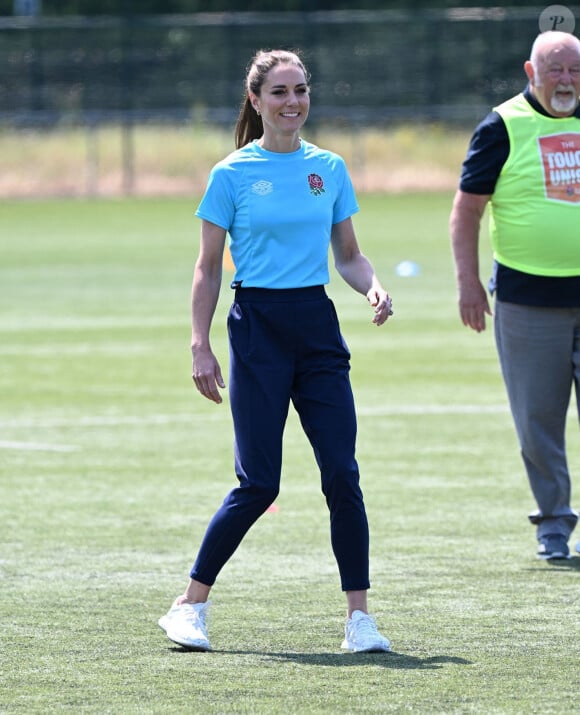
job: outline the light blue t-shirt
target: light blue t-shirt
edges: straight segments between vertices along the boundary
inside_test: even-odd
[[[276,289],[297,288],[326,284],[329,280],[328,253],[332,226],[350,217],[359,210],[353,187],[343,159],[338,155],[301,140],[300,149],[290,153],[276,153],[264,150],[255,141],[237,150],[218,163],[211,171],[206,191],[195,215],[228,230],[231,255],[236,268],[234,282],[244,286]]]

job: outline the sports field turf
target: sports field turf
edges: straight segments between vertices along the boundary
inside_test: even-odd
[[[352,356],[352,377],[359,414],[358,455],[371,528],[372,586],[368,604],[393,646],[393,654],[341,654],[345,605],[329,543],[327,514],[313,457],[293,412],[288,423],[279,511],[263,515],[223,572],[212,594],[211,654],[190,653],[172,645],[155,623],[182,589],[208,519],[233,483],[229,409],[201,399],[190,381],[189,290],[199,231],[194,200],[2,202],[0,209],[0,713],[406,713],[578,713],[580,555],[554,565],[536,560],[534,534],[525,517],[533,505],[522,468],[496,360],[491,329],[478,336],[459,324],[447,230],[451,194],[445,194],[363,197],[355,222],[361,243],[393,297],[395,317],[378,330],[364,301],[333,276],[330,288]],[[224,319],[231,296],[226,273],[213,334],[213,347],[227,373]],[[573,410],[570,414],[570,462],[579,494],[580,436]],[[419,275],[399,278],[395,268],[404,259],[418,263]],[[489,269],[489,249],[484,243],[481,263]]]

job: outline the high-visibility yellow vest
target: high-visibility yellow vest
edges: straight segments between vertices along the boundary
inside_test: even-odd
[[[490,204],[490,236],[496,260],[504,265],[530,274],[562,277],[580,275],[580,119],[575,117],[559,118],[545,116],[535,111],[521,93],[495,108],[505,123],[509,137],[510,149],[508,158],[500,174]]]

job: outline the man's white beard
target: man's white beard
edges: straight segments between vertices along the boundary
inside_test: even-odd
[[[573,113],[578,103],[578,99],[574,91],[570,94],[568,100],[557,96],[557,91],[567,91],[569,88],[556,87],[550,100],[550,104],[553,110],[559,113]]]

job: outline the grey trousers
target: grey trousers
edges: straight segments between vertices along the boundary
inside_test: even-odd
[[[561,534],[568,539],[578,521],[578,513],[571,508],[571,483],[567,460],[565,435],[567,414],[573,386],[580,423],[580,308],[541,308],[496,301],[494,321],[496,344],[505,385],[527,475],[538,509],[528,517],[536,525],[538,539],[549,533]]]

